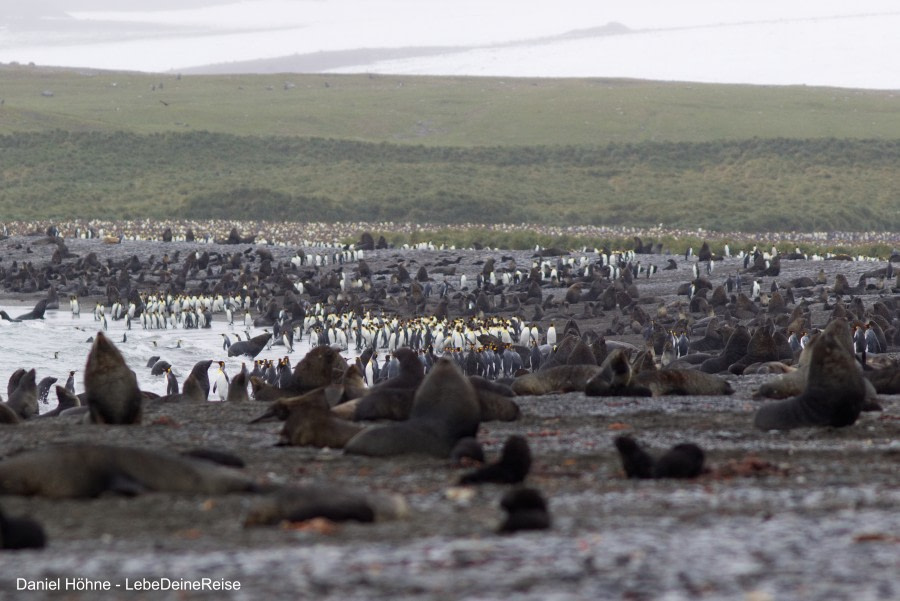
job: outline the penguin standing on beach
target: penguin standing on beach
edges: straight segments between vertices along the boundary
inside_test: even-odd
[[[213,386],[212,392],[218,395],[218,399],[213,399],[211,400],[225,401],[227,398],[228,390],[230,382],[225,370],[225,362],[220,360],[218,363],[219,367],[215,376]]]

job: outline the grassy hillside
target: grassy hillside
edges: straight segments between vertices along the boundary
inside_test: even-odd
[[[894,93],[798,87],[782,88],[622,81],[298,75],[185,76],[58,70],[0,66],[0,210],[6,219],[86,217],[105,218],[173,217],[290,220],[384,220],[441,223],[523,223],[665,226],[730,231],[900,230],[900,97]]]

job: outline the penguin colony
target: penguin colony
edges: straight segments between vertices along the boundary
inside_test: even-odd
[[[552,499],[528,481],[535,458],[526,435],[510,435],[494,461],[488,461],[479,438],[484,423],[520,420],[525,400],[536,395],[570,393],[606,400],[678,395],[728,397],[747,376],[761,376],[746,428],[760,431],[854,427],[863,412],[881,410],[878,395],[900,394],[900,370],[893,354],[900,345],[900,280],[891,261],[870,262],[853,285],[842,273],[830,279],[816,266],[828,258],[752,248],[715,255],[708,246],[678,258],[653,254],[637,239],[634,250],[583,249],[579,252],[537,248],[527,264],[497,252],[473,267],[436,251],[432,262],[416,264],[365,235],[351,247],[309,246],[284,259],[234,231],[227,241],[240,249],[163,252],[161,257],[100,260],[97,252],[72,253],[59,235],[32,238],[26,244],[54,249],[48,262],[2,262],[0,278],[7,292],[47,295],[29,313],[2,317],[12,323],[43,318],[45,312],[66,310],[91,322],[95,331],[85,366],[38,379],[34,369],[23,366],[11,374],[0,417],[11,428],[33,420],[62,419],[81,429],[79,422],[146,427],[145,410],[173,403],[255,403],[258,423],[282,422],[277,445],[342,448],[346,454],[378,457],[421,454],[454,470],[448,499],[468,498],[471,486],[496,486],[499,533],[552,528]],[[208,449],[153,450],[82,444],[36,448],[0,460],[0,493],[65,498],[149,492],[253,495],[247,527],[315,519],[370,521],[402,518],[410,510],[397,495],[344,489],[337,482],[316,485],[264,483],[241,471],[240,448],[221,455]],[[217,321],[232,327],[222,338],[222,357],[240,357],[245,366],[229,376],[221,358],[201,358],[181,382],[163,357],[149,357],[146,365],[127,365],[117,346],[128,344],[128,330],[180,329],[186,338]],[[618,436],[605,452],[619,461],[622,479],[690,479],[710,477],[709,454],[689,441],[648,453],[636,432]],[[3,548],[40,547],[48,543],[42,528],[27,516],[1,516]],[[647,291],[661,268],[685,274],[672,302]],[[132,372],[147,368],[167,381],[165,396],[141,391]],[[783,279],[781,265],[802,261],[814,275]],[[279,346],[285,354],[276,361],[255,359],[264,350]],[[40,406],[51,393],[58,398],[58,409],[40,414]],[[300,358],[293,350],[304,339],[312,350]]]

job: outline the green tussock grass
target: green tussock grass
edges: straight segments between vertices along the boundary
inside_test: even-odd
[[[293,221],[399,221],[415,223],[534,223],[557,226],[596,225],[746,231],[900,230],[900,99],[894,93],[823,88],[716,85],[589,79],[542,79],[304,75],[183,76],[35,68],[0,66],[4,104],[0,107],[0,208],[7,219],[64,218],[212,218]]]

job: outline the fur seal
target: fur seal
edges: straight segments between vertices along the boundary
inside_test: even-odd
[[[728,395],[734,392],[729,382],[715,375],[691,369],[664,369],[653,371],[643,371],[636,374],[631,384],[639,389],[649,389],[653,396],[678,395]]]
[[[48,304],[48,299],[41,299],[36,304],[32,310],[19,316],[11,321],[20,321],[29,320],[44,319],[44,315]]]
[[[231,380],[228,386],[228,390],[226,400],[228,402],[244,402],[249,401],[249,396],[247,390],[248,380],[247,382],[248,374],[247,370],[242,368]]]
[[[530,488],[516,488],[506,493],[502,498],[500,504],[506,513],[506,517],[498,529],[499,533],[511,533],[522,530],[543,530],[551,527],[551,520],[546,501],[538,490]]]
[[[633,382],[633,368],[624,350],[619,348],[609,353],[601,366],[600,372],[586,383],[584,391],[586,396],[651,396],[652,393],[649,388],[635,386]]]
[[[511,388],[518,395],[541,395],[559,392],[583,391],[588,381],[602,371],[599,365],[559,365],[548,369],[523,375],[514,379]]]
[[[86,363],[84,375],[85,398],[89,408],[90,420],[94,423],[117,424],[140,424],[142,411],[141,404],[142,396],[137,384],[136,375],[127,365],[121,353],[101,331],[97,333]]]
[[[0,509],[0,548],[9,550],[32,549],[44,548],[46,544],[46,534],[41,524],[31,518],[6,516],[4,512]]]
[[[729,337],[722,352],[717,356],[702,362],[699,368],[701,372],[714,374],[727,371],[730,365],[734,364],[746,355],[747,348],[750,342],[751,334],[745,325],[738,325]]]
[[[232,343],[228,348],[227,354],[229,357],[242,356],[246,356],[252,359],[256,357],[265,348],[271,337],[271,333],[265,333],[254,337],[249,340],[243,340]]]
[[[459,440],[466,437],[473,437],[477,434],[481,411],[474,387],[449,358],[441,357],[425,378],[415,395],[409,419],[399,423],[367,428],[352,438],[345,446],[345,453],[374,456],[387,456],[407,454],[424,454],[446,458]]]
[[[6,424],[8,425],[20,423],[22,420],[16,412],[3,402],[0,402],[0,424]]]
[[[57,406],[53,409],[40,415],[41,418],[59,416],[63,411],[81,406],[81,402],[79,398],[62,386],[56,385],[55,390],[57,396],[58,402]]]
[[[459,485],[479,484],[483,483],[516,484],[521,483],[526,477],[530,469],[532,461],[530,448],[526,439],[519,435],[511,435],[504,443],[499,460],[462,476],[459,480]]]
[[[510,387],[500,383],[490,381],[480,376],[468,376],[475,389],[481,411],[481,421],[515,421],[520,417],[521,411],[518,405],[513,399],[515,394]]]
[[[281,432],[278,446],[309,446],[321,448],[343,448],[347,442],[361,431],[362,427],[337,417],[332,413],[329,405],[324,396],[319,395],[292,406]]]
[[[757,411],[753,425],[762,430],[784,430],[801,427],[820,426],[842,427],[854,424],[865,404],[866,387],[852,350],[849,328],[846,320],[840,318],[830,322],[823,332],[811,342],[812,350],[810,356],[805,389],[799,396],[764,406]]]
[[[286,521],[299,522],[319,517],[335,522],[354,521],[365,523],[404,518],[408,513],[408,507],[402,496],[377,493],[364,493],[343,489],[332,485],[287,486],[256,499],[250,508],[244,522],[245,527],[273,525]]]
[[[11,392],[6,404],[11,409],[22,419],[29,419],[38,415],[39,411],[38,398],[38,392],[36,382],[36,373],[33,368],[23,374],[19,379],[15,389]]]
[[[105,492],[133,495],[149,491],[191,494],[220,494],[232,492],[251,492],[256,490],[256,484],[240,472],[204,460],[187,457],[164,451],[85,443],[46,446],[21,453],[0,462],[0,494],[33,495],[51,498],[93,498]]]
[[[626,436],[620,436],[613,440],[619,455],[627,478],[634,479],[694,478],[703,473],[705,457],[704,452],[696,445],[692,443],[683,443],[674,446],[658,459],[654,459],[651,455],[641,448],[633,438]]]

